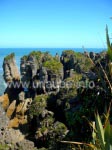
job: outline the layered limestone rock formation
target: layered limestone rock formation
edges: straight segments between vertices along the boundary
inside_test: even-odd
[[[9,100],[8,94],[3,94],[5,95],[0,96],[0,103],[2,103],[2,107],[6,110],[8,107],[10,103]]]
[[[9,55],[4,58],[3,67],[4,73],[3,77],[4,75],[4,79],[6,83],[8,82],[12,82],[14,80],[20,80],[20,75],[18,69],[16,65],[15,59],[15,55],[13,53]]]
[[[92,63],[88,56],[86,56],[82,53],[78,52],[77,53],[71,50],[67,50],[69,51],[63,51],[63,52],[61,56],[61,61],[63,64],[64,68],[64,72],[65,78],[70,77],[72,77],[74,73],[74,71],[78,73],[82,74],[86,72],[89,72],[91,67],[94,65]]]
[[[0,149],[4,150],[8,149],[6,150],[20,150],[20,149],[24,150],[28,149],[27,150],[35,149],[34,146],[33,142],[26,140],[24,135],[21,133],[19,129],[15,130],[11,128],[9,128],[9,124],[10,120],[7,116],[6,113],[0,103]]]
[[[34,147],[34,143],[39,148],[43,147],[53,150],[54,146],[56,148],[59,141],[69,137],[77,132],[74,126],[77,124],[76,121],[81,117],[79,111],[83,111],[82,105],[86,106],[82,100],[85,93],[84,86],[80,87],[75,84],[81,81],[88,86],[88,81],[93,80],[97,81],[97,77],[94,71],[93,67],[93,63],[98,55],[77,53],[71,50],[66,50],[68,51],[64,51],[60,57],[57,53],[54,57],[47,52],[43,53],[39,51],[32,51],[29,55],[21,57],[20,72],[20,76],[16,65],[13,53],[5,58],[3,63],[4,77],[6,83],[12,83],[7,87],[4,95],[0,97],[0,102],[3,108],[2,110],[5,115],[7,124],[7,129],[13,132],[8,134],[14,134],[19,136],[21,140],[17,140],[15,137],[15,141],[13,144],[16,148],[23,146],[28,150],[27,143],[29,143],[29,148]],[[30,142],[26,140],[26,136],[30,140],[35,143]],[[79,118],[75,118],[74,114],[79,115]],[[79,132],[81,136],[81,131],[79,131]],[[9,145],[11,142],[8,142]]]
[[[2,96],[0,96],[0,103],[5,111],[6,113],[6,115],[9,119],[8,127],[10,128],[17,127],[15,128],[19,127],[19,125],[27,124],[27,117],[26,113],[28,110],[32,102],[32,98],[29,98],[25,99],[25,93],[22,91],[21,91],[18,96],[16,100],[10,101],[8,95],[9,94],[6,94]]]
[[[30,82],[29,84],[31,85],[35,92],[35,96],[39,90],[38,86],[39,87],[41,88],[40,91],[41,92],[43,91],[45,94],[47,90],[48,92],[48,88],[49,84],[48,82],[54,82],[55,84],[55,89],[58,89],[60,83],[63,79],[64,74],[63,73],[63,66],[61,62],[54,57],[54,59],[49,53],[33,52],[28,55],[29,56],[23,56],[25,57],[21,58],[21,68],[20,66],[21,74],[21,80],[24,82]],[[50,91],[55,90],[49,88]],[[37,88],[37,92],[36,90]]]

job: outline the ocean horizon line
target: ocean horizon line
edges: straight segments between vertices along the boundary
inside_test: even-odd
[[[75,49],[73,48],[80,49],[107,49],[103,47],[83,47],[85,48],[79,47],[0,47],[0,49],[16,49],[14,48],[19,49],[25,49],[23,48],[28,49],[38,49],[36,48],[41,49]]]

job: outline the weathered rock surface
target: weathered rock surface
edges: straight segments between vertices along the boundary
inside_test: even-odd
[[[21,61],[21,68],[20,66],[21,74],[21,80],[24,82],[30,83],[28,84],[31,85],[35,96],[38,92],[41,93],[46,93],[46,92],[55,90],[59,89],[60,82],[63,80],[64,73],[63,72],[63,66],[59,60],[58,56],[57,56],[53,58],[50,54],[46,53],[36,52],[32,52],[27,56],[22,58]],[[54,87],[50,85],[49,86],[49,82],[51,82],[55,84]],[[28,90],[28,87],[27,88]]]
[[[9,119],[6,115],[4,110],[1,104],[0,105],[0,130],[3,129],[5,129],[7,127],[9,120]]]
[[[95,107],[93,101],[88,101],[88,96],[90,100],[90,97],[92,89],[88,89],[88,85],[89,81],[94,80],[96,83],[98,80],[98,76],[94,69],[93,63],[97,66],[96,60],[102,59],[101,64],[103,63],[102,55],[93,53],[87,54],[89,53],[77,53],[71,50],[67,50],[62,53],[60,58],[57,53],[55,57],[53,57],[48,53],[43,53],[39,51],[30,53],[28,56],[24,56],[21,60],[20,73],[21,71],[21,80],[15,64],[14,57],[10,55],[4,59],[4,63],[3,67],[4,71],[4,78],[6,82],[14,82],[18,81],[21,86],[15,88],[13,84],[6,89],[4,96],[0,97],[0,101],[5,111],[2,110],[5,115],[7,124],[7,130],[13,132],[8,135],[14,134],[18,134],[19,140],[15,138],[15,142],[13,144],[15,149],[19,149],[21,147],[25,150],[31,149],[34,147],[34,143],[27,141],[25,136],[32,141],[34,141],[38,148],[45,147],[47,148],[52,147],[52,148],[57,147],[57,143],[67,137],[71,138],[71,135],[80,133],[80,135],[84,135],[82,131],[83,127],[81,126],[82,116],[86,109],[88,116],[90,113],[87,107],[91,104]],[[78,123],[79,129],[78,132],[75,127]],[[97,91],[95,88],[93,94],[97,95]],[[78,84],[81,80],[82,86]],[[85,99],[82,97],[86,95],[87,96]],[[7,139],[7,143],[11,143]],[[104,67],[107,67],[104,62]],[[14,73],[11,72],[14,68]],[[68,134],[68,129],[70,131]],[[83,132],[86,133],[86,131]]]
[[[5,95],[0,96],[0,103],[2,103],[2,107],[6,110],[8,107],[10,103],[9,100],[8,94],[3,94]]]
[[[4,110],[1,105],[0,103],[0,144],[6,147],[3,148],[3,150],[7,149],[10,150],[8,149],[13,150],[19,150],[21,148],[24,150],[25,150],[26,147],[28,150],[32,149],[32,150],[34,149],[34,145],[33,142],[26,140],[25,141],[25,136],[21,133],[19,129],[17,130],[15,130],[11,128],[9,130],[8,125],[10,120],[9,119],[6,115],[5,111]]]
[[[87,55],[86,57],[85,54],[77,52],[77,53],[71,50],[66,50],[68,51],[63,51],[62,55],[61,56],[61,61],[64,67],[64,78],[72,77],[74,73],[74,71],[78,73],[83,74],[85,72],[89,72],[89,71],[93,65]]]
[[[16,100],[14,100],[10,105],[7,110],[6,114],[8,118],[12,118],[11,117],[15,110],[16,106]]]
[[[13,53],[9,55],[4,58],[3,67],[4,73],[3,77],[4,75],[4,79],[7,84],[7,82],[11,82],[15,79],[16,80],[20,80],[20,75],[18,69],[16,65],[14,54]]]

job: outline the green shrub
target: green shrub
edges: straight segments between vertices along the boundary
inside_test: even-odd
[[[54,73],[57,74],[55,73],[59,74],[60,73],[60,69],[64,68],[63,67],[63,66],[60,62],[55,60],[56,59],[53,59],[49,60],[43,63],[44,68],[45,67],[53,73]]]
[[[0,144],[0,150],[9,150],[10,149],[8,145],[6,145]]]
[[[31,56],[35,56],[38,61],[42,55],[42,52],[40,51],[33,51],[28,55]]]
[[[29,110],[29,114],[31,118],[34,116],[39,116],[47,106],[47,100],[49,96],[44,94],[40,95],[39,95],[36,97],[35,98],[33,101],[33,102]]]
[[[14,53],[10,53],[12,54],[8,55],[3,59],[6,61],[7,61],[13,58],[15,55]]]
[[[27,60],[28,58],[27,54],[26,56],[25,54],[21,59]]]

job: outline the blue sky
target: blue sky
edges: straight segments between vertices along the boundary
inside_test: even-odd
[[[98,48],[106,46],[105,33],[105,27],[107,23],[111,37],[112,33],[112,19],[108,19],[112,16],[112,0],[0,0],[0,47],[15,47],[20,48],[18,47],[45,48],[80,48],[83,44],[87,48],[95,47]]]

